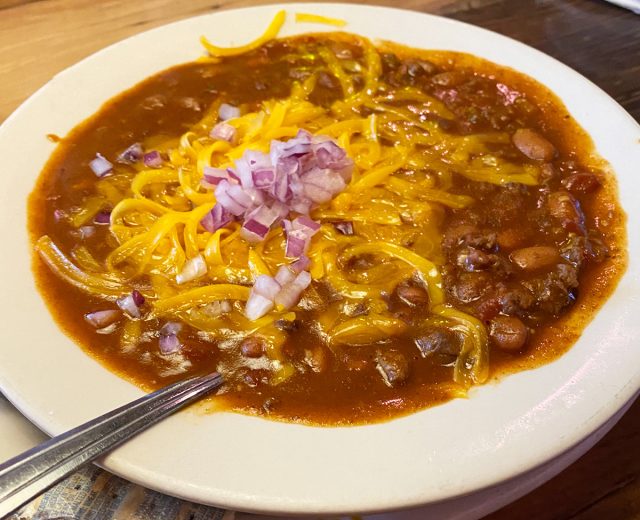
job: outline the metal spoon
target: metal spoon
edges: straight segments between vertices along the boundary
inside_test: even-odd
[[[189,379],[175,383],[143,397],[51,439],[15,457],[0,465],[0,518],[3,518],[48,489],[82,466],[92,461],[168,415],[188,404],[221,385],[222,377],[216,373]]]

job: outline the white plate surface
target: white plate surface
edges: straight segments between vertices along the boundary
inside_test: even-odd
[[[618,289],[570,352],[554,363],[475,390],[469,400],[458,400],[389,423],[353,428],[317,428],[279,423],[228,413],[200,416],[182,412],[110,454],[103,462],[108,469],[145,486],[188,499],[238,509],[277,513],[322,513],[387,510],[444,500],[493,485],[556,459],[605,425],[640,388],[640,319],[640,288],[639,249],[640,185],[636,170],[640,160],[640,128],[624,110],[593,84],[559,62],[527,46],[491,32],[443,18],[387,8],[334,4],[284,5],[287,12],[304,11],[347,19],[349,31],[419,47],[469,52],[528,73],[558,93],[576,119],[593,138],[599,153],[609,161],[618,175],[622,204],[628,214],[630,266]],[[218,44],[238,44],[257,36],[280,7],[263,6],[202,16],[155,29],[111,46],[61,73],[26,102],[0,128],[0,155],[3,159],[5,188],[0,191],[0,233],[6,246],[0,258],[0,274],[4,297],[0,302],[3,336],[0,346],[0,388],[27,417],[49,434],[56,434],[141,395],[141,390],[113,375],[80,350],[56,328],[33,284],[26,228],[26,197],[53,148],[44,137],[48,133],[64,135],[112,96],[152,74],[174,64],[193,60],[202,53],[197,37],[203,33]],[[323,26],[286,22],[283,35],[327,29]]]

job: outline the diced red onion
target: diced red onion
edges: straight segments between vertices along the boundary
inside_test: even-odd
[[[219,118],[223,121],[239,117],[241,114],[239,108],[232,105],[226,103],[222,103],[219,108],[218,115],[219,113]]]
[[[261,205],[245,216],[245,221],[241,230],[241,234],[248,242],[255,243],[262,241],[266,236],[272,224],[278,219],[279,215],[278,213],[265,205]]]
[[[317,204],[322,204],[328,202],[332,199],[332,194],[325,189],[315,184],[309,184],[311,183],[305,185],[304,190],[304,195],[314,203]]]
[[[303,271],[307,270],[310,265],[311,261],[307,256],[303,254],[294,262],[289,267],[297,274]]]
[[[264,240],[273,224],[293,211],[305,216],[315,206],[329,201],[345,188],[354,164],[344,150],[328,137],[314,136],[302,129],[294,138],[287,141],[272,141],[269,155],[255,150],[246,150],[241,158],[236,160],[234,167],[225,170],[205,166],[202,184],[209,188],[215,187],[216,206],[212,212],[203,219],[202,224],[209,232],[229,223],[232,215],[243,221],[241,236],[252,243]],[[306,217],[299,224],[287,232],[287,257],[297,258],[306,252],[312,235],[319,229],[319,224]]]
[[[212,233],[232,221],[232,216],[221,204],[217,203],[211,211],[202,219],[200,223],[203,227],[203,228]]]
[[[160,329],[160,335],[177,335],[182,329],[182,323],[169,321]]]
[[[261,275],[257,277],[246,304],[245,313],[249,319],[255,320],[265,315],[273,309],[276,304],[286,309],[292,308],[299,300],[303,292],[311,282],[311,275],[305,270],[310,261],[306,256],[290,266],[280,266],[275,278],[267,275]]]
[[[269,231],[269,227],[255,220],[250,219],[245,221],[241,229],[240,233],[242,237],[248,242],[253,244],[261,242],[265,238]]]
[[[122,314],[120,310],[110,309],[106,310],[103,310],[91,312],[84,315],[84,318],[86,321],[97,329],[100,329],[108,326],[118,321]]]
[[[118,162],[131,164],[135,163],[139,161],[143,158],[144,152],[142,145],[139,143],[135,143],[130,146],[118,156]]]
[[[311,275],[306,271],[302,271],[297,275],[293,281],[285,285],[282,289],[276,296],[275,301],[276,305],[280,305],[287,309],[289,309],[296,305],[305,289],[311,284]]]
[[[177,335],[182,329],[182,324],[175,322],[168,322],[159,330],[159,347],[162,354],[167,355],[177,352],[183,347]]]
[[[95,158],[91,162],[90,160],[89,166],[96,176],[101,177],[105,176],[113,170],[113,164],[110,162],[103,156],[99,153],[97,153]]]
[[[337,231],[338,230],[341,234],[348,236],[350,236],[354,234],[353,223],[350,221],[342,221],[340,222],[334,222],[333,225]]]
[[[261,295],[252,292],[247,300],[245,308],[245,314],[247,318],[253,321],[265,315],[273,309],[275,305],[273,301]]]
[[[228,169],[213,168],[209,166],[205,166],[203,172],[203,178],[201,183],[204,187],[209,188],[213,188],[219,184],[223,179],[231,183],[236,183],[235,179],[231,176]]]
[[[145,166],[152,168],[160,168],[163,164],[163,160],[162,156],[159,151],[155,150],[144,154],[143,159]]]
[[[234,141],[236,137],[237,132],[236,128],[229,124],[225,122],[221,122],[214,126],[210,133],[210,137],[214,139],[225,141],[230,143]]]
[[[137,290],[133,290],[131,294],[132,297],[135,304],[139,307],[140,307],[145,303],[145,299],[143,295]]]
[[[181,272],[176,277],[176,284],[182,284],[204,276],[207,272],[207,265],[201,254],[193,258],[192,258],[186,262]]]
[[[306,216],[302,215],[293,221],[283,220],[283,226],[285,230],[286,238],[286,245],[285,256],[292,258],[297,258],[303,255],[307,251],[312,237],[320,228],[320,224]]]
[[[300,229],[310,234],[311,236],[321,229],[321,225],[305,215],[301,215],[292,222],[294,229]]]
[[[345,151],[332,140],[327,140],[316,144],[314,148],[319,168],[324,168],[339,169],[345,166],[343,162],[346,156]]]
[[[104,335],[110,334],[114,332],[117,328],[117,323],[113,323],[107,326],[96,330],[96,333]]]
[[[235,161],[235,172],[238,176],[242,185],[245,189],[253,187],[253,172],[258,170],[271,169],[273,166],[268,155],[255,150],[246,150],[241,158]]]
[[[268,169],[263,169],[257,170],[252,172],[253,183],[256,188],[261,189],[268,188],[272,186],[275,180],[275,171],[272,167]]]
[[[289,258],[297,258],[301,256],[305,253],[308,246],[308,241],[306,235],[302,231],[298,230],[290,231],[286,236],[286,241],[285,256]]]
[[[139,318],[142,316],[140,307],[144,304],[145,300],[141,293],[137,290],[133,290],[130,294],[117,299],[116,303],[120,308],[123,311],[131,317],[135,318]]]
[[[275,281],[281,286],[284,286],[290,283],[295,279],[296,275],[288,266],[283,265],[279,267],[275,277]]]
[[[247,211],[248,207],[243,205],[237,201],[229,194],[229,190],[232,185],[226,180],[221,180],[218,184],[215,191],[215,196],[218,204],[223,206],[225,210],[233,215],[238,216],[242,215]]]
[[[110,224],[110,220],[111,212],[109,211],[100,211],[95,215],[94,219],[94,223],[97,224]]]
[[[59,209],[55,209],[53,213],[54,219],[57,222],[59,222],[67,219],[67,213],[63,210]]]
[[[259,275],[256,279],[253,286],[252,291],[271,300],[273,300],[278,292],[280,291],[281,285],[272,277],[268,275]]]

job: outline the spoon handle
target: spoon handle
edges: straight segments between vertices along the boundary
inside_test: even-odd
[[[105,414],[53,438],[15,457],[0,465],[0,519],[4,517],[54,485],[82,466],[92,461],[168,415],[197,399],[222,384],[222,377],[216,373],[204,376],[191,378],[170,385]]]

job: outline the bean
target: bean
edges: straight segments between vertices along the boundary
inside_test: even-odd
[[[585,234],[584,223],[584,216],[580,208],[578,201],[569,193],[565,191],[558,191],[549,194],[548,201],[549,212],[555,218],[559,220],[563,228],[571,232]]]
[[[522,230],[513,228],[509,228],[501,231],[497,235],[497,243],[500,248],[509,250],[515,248],[519,245],[523,243],[523,235]]]
[[[493,318],[490,324],[490,335],[496,346],[502,350],[511,351],[516,351],[521,349],[526,343],[528,336],[528,330],[522,321],[516,317],[500,315]]]
[[[512,137],[512,141],[518,150],[530,159],[540,161],[548,161],[552,160],[556,152],[555,147],[546,139],[536,132],[526,128],[516,130]]]
[[[510,256],[512,262],[522,269],[524,270],[531,271],[541,269],[556,264],[559,259],[559,253],[554,247],[546,246],[533,246],[513,251]]]
[[[586,173],[575,173],[570,175],[561,181],[562,185],[568,189],[571,193],[584,194],[592,193],[600,187],[600,181],[594,174]]]
[[[406,304],[412,306],[422,306],[428,304],[429,300],[428,295],[424,288],[406,281],[399,284],[396,288],[396,293],[399,299]]]
[[[241,346],[241,352],[244,357],[251,358],[257,358],[261,357],[264,353],[264,344],[262,340],[256,337],[252,336],[243,340]]]

